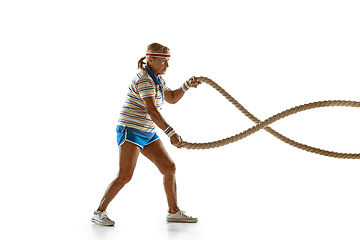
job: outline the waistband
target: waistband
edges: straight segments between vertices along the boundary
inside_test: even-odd
[[[154,136],[155,135],[155,131],[151,132],[147,132],[137,129],[123,126],[119,125],[117,125],[116,132],[123,132],[127,131],[128,133],[136,135],[141,137],[150,138]]]

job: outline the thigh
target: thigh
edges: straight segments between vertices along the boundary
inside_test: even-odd
[[[119,164],[120,170],[119,168],[119,173],[132,175],[134,171],[137,161],[140,151],[140,147],[129,142],[125,141],[121,146],[119,149]]]
[[[141,153],[156,165],[160,171],[160,172],[164,173],[166,171],[170,168],[174,168],[175,167],[174,163],[170,157],[163,144],[161,140],[160,139],[144,147]]]

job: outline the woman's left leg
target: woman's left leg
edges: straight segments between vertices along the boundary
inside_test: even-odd
[[[179,211],[177,203],[176,181],[175,174],[176,168],[174,163],[167,152],[161,140],[160,139],[144,147],[141,153],[156,165],[159,170],[163,175],[163,181],[169,207],[169,213],[175,213]]]

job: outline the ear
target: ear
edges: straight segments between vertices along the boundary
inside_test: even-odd
[[[152,63],[154,61],[153,57],[149,57],[148,59],[149,63]]]

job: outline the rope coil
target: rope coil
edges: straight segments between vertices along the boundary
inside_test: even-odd
[[[339,106],[346,107],[353,107],[360,108],[360,102],[352,101],[342,101],[340,100],[315,102],[302,105],[291,108],[277,114],[263,121],[260,120],[253,115],[248,111],[236,100],[220,86],[209,78],[203,77],[198,77],[197,80],[205,83],[211,86],[221,94],[240,111],[247,117],[256,124],[256,125],[242,132],[230,137],[216,141],[204,143],[192,143],[184,141],[182,143],[182,148],[191,149],[209,149],[223,146],[240,140],[247,137],[256,132],[263,129],[282,141],[290,145],[309,152],[330,157],[346,159],[360,159],[360,153],[355,154],[349,153],[342,153],[324,150],[299,143],[288,138],[267,126],[281,119],[296,113],[315,108]]]

